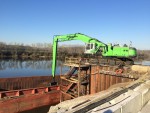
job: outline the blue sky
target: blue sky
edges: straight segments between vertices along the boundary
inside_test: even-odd
[[[10,43],[12,42],[28,44],[37,43],[52,43],[53,35],[59,35],[77,33],[79,32],[90,36],[96,38],[101,41],[105,43],[118,43],[122,44],[126,43],[129,44],[132,40],[132,45],[138,49],[150,49],[150,0],[0,0],[0,41]],[[73,41],[71,42],[66,42],[66,44],[70,43],[77,44],[81,44],[77,41]]]

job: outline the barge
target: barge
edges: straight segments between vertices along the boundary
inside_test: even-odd
[[[1,88],[0,95],[0,113],[13,113],[29,111],[37,108],[49,105],[55,105],[59,103],[60,101],[60,90],[59,86],[49,86],[49,81],[53,78],[50,76],[36,76],[32,77],[26,77],[8,78],[1,78],[0,81],[0,90]],[[56,79],[59,83],[59,76],[57,76]]]
[[[139,85],[140,82],[137,82],[144,74],[149,72],[150,69],[145,68],[140,71],[142,67],[136,68],[133,66],[127,66],[119,67],[117,66],[104,64],[102,65],[96,62],[92,63],[87,61],[87,59],[83,59],[79,61],[78,59],[69,59],[65,61],[64,65],[70,67],[70,71],[69,71],[64,75],[61,74],[55,78],[58,83],[58,86],[49,86],[49,82],[53,79],[51,76],[24,77],[14,78],[0,78],[0,104],[1,110],[0,108],[0,113],[10,113],[23,112],[27,111],[44,106],[55,106],[50,108],[49,112],[70,112],[74,109],[74,112],[83,111],[89,107],[90,103],[95,106],[88,110],[89,112],[96,107],[101,103],[100,105],[104,104],[112,99],[116,98],[127,91],[127,89],[122,93],[121,89],[125,89],[126,86],[130,86],[132,88]],[[97,101],[93,101],[97,96]],[[70,104],[65,104],[66,100]],[[39,112],[40,113],[40,109]]]

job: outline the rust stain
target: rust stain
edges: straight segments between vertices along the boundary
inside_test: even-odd
[[[28,110],[32,109],[46,105],[54,105],[59,103],[60,99],[60,90],[58,86],[53,86],[55,87],[42,87],[34,89],[28,89],[18,90],[6,91],[0,92],[1,99],[0,100],[0,104],[1,110],[0,108],[0,113],[8,113],[19,112]],[[47,90],[48,88],[49,90],[49,91]]]
[[[51,80],[52,82],[52,76],[36,76],[32,77],[24,77],[8,78],[0,78],[0,91],[11,90],[25,89],[30,88],[43,87],[47,86],[50,82]],[[56,76],[56,83],[57,81],[59,85],[60,82],[60,76]]]

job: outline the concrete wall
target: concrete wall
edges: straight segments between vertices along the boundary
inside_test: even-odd
[[[93,109],[95,110],[91,110],[91,112],[100,113],[108,113],[106,112],[111,113],[137,113],[142,110],[143,107],[147,104],[150,99],[150,80],[149,80],[145,82],[144,83],[137,87],[133,90],[130,90],[127,92],[108,102],[96,108]]]

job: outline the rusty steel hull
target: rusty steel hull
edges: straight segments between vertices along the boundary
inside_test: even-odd
[[[47,86],[50,82],[51,80],[52,82],[52,76],[34,76],[32,77],[22,77],[6,78],[0,78],[0,91],[15,90],[21,89],[34,88],[39,87],[43,87]],[[60,80],[60,76],[56,76],[56,83],[57,81],[59,85]]]
[[[26,111],[36,108],[41,107],[47,105],[54,105],[59,103],[60,101],[60,91],[59,86],[56,86],[50,87],[49,84],[52,79],[52,76],[35,76],[31,77],[25,77],[7,78],[0,78],[0,113],[12,113]],[[56,80],[58,83],[59,85],[60,79],[59,81],[60,77],[58,76],[56,76]]]
[[[107,89],[111,86],[115,84],[121,83],[134,81],[135,80],[139,78],[132,78],[128,76],[124,76],[123,74],[116,74],[116,72],[114,72],[115,67],[114,69],[114,67],[106,66],[100,66],[94,65],[96,66],[92,66],[91,72],[90,85],[90,94],[93,94]],[[103,73],[104,70],[107,73]],[[128,70],[124,70],[125,72]],[[112,73],[109,72],[111,71]]]
[[[47,105],[49,105],[49,106],[58,104],[60,101],[60,90],[58,86],[53,86],[55,87],[41,87],[39,88],[18,90],[6,91],[0,92],[0,113],[13,113],[25,111],[40,107]]]

